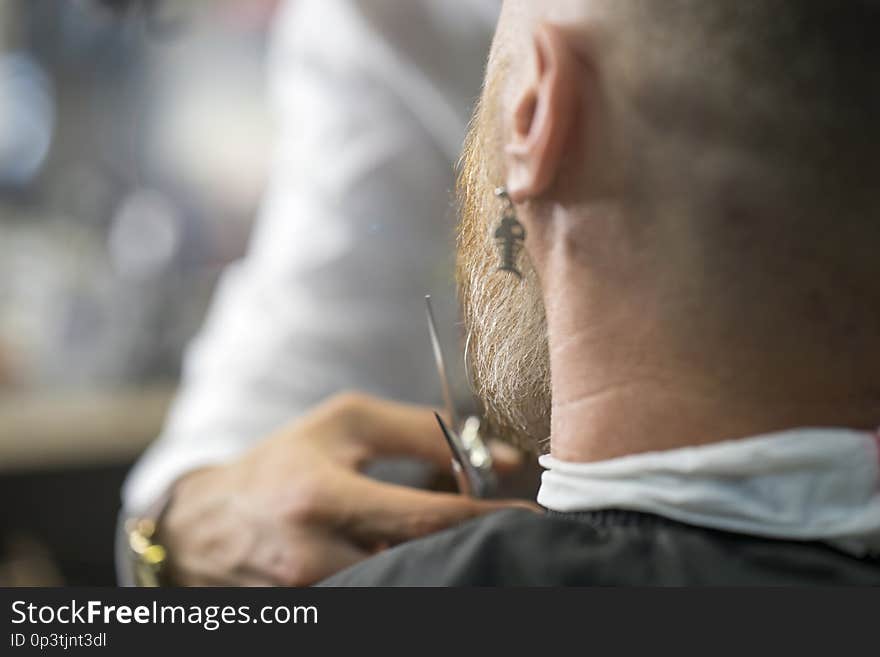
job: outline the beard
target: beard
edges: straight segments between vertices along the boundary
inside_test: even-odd
[[[488,434],[532,452],[546,452],[550,427],[550,370],[545,313],[538,276],[523,250],[518,263],[522,278],[498,269],[500,258],[493,234],[504,208],[502,201],[494,197],[494,190],[503,179],[499,162],[500,144],[492,119],[497,116],[497,84],[490,78],[466,140],[457,186],[460,213],[457,238],[458,252],[456,274],[463,319],[468,334],[466,358],[474,392],[483,405]]]

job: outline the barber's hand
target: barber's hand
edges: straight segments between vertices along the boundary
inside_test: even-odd
[[[182,478],[175,486],[171,502],[160,523],[159,536],[169,552],[171,580],[182,585],[310,585],[391,545],[422,536],[489,512],[513,506],[535,507],[519,501],[481,501],[454,494],[430,492],[374,481],[359,472],[366,463],[378,456],[413,456],[449,470],[450,456],[430,409],[390,402],[348,393],[331,399],[231,464],[198,470]]]

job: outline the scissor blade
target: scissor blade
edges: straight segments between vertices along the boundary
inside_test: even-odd
[[[461,493],[467,496],[472,496],[474,492],[474,485],[470,480],[468,474],[471,471],[466,462],[466,454],[456,438],[446,425],[441,416],[435,412],[434,414],[441,429],[441,431],[449,447],[452,456],[453,470],[457,484]]]
[[[437,331],[430,295],[426,295],[425,299],[429,331],[436,365],[441,384],[441,387],[446,413],[451,422],[453,427],[458,427],[458,417],[454,405],[444,359]]]

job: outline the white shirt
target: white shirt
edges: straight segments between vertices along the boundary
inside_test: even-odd
[[[632,455],[593,463],[573,463],[542,455],[540,462],[545,469],[537,501],[548,509],[563,512],[583,511],[612,508],[647,512],[694,525],[773,538],[823,541],[859,555],[880,553],[880,435],[841,429],[800,429],[700,446]]]
[[[322,399],[340,390],[355,389],[390,398],[416,402],[437,402],[439,386],[426,331],[423,296],[432,293],[440,324],[450,344],[455,334],[455,303],[452,264],[454,218],[452,208],[453,170],[480,85],[499,6],[498,0],[298,0],[280,11],[270,62],[272,101],[277,111],[278,128],[272,176],[247,257],[223,275],[212,309],[199,336],[188,349],[181,389],[163,432],[138,463],[125,485],[123,496],[127,513],[143,511],[179,476],[196,467],[233,458]]]

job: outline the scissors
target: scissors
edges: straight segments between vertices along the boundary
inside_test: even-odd
[[[451,426],[446,423],[441,415],[435,412],[435,416],[452,455],[452,468],[459,491],[464,495],[481,498],[490,497],[495,490],[497,483],[493,468],[493,459],[486,443],[480,434],[480,417],[469,415],[461,424],[454,404],[444,359],[437,331],[430,295],[425,296],[429,332],[443,396],[446,416],[450,420]]]

